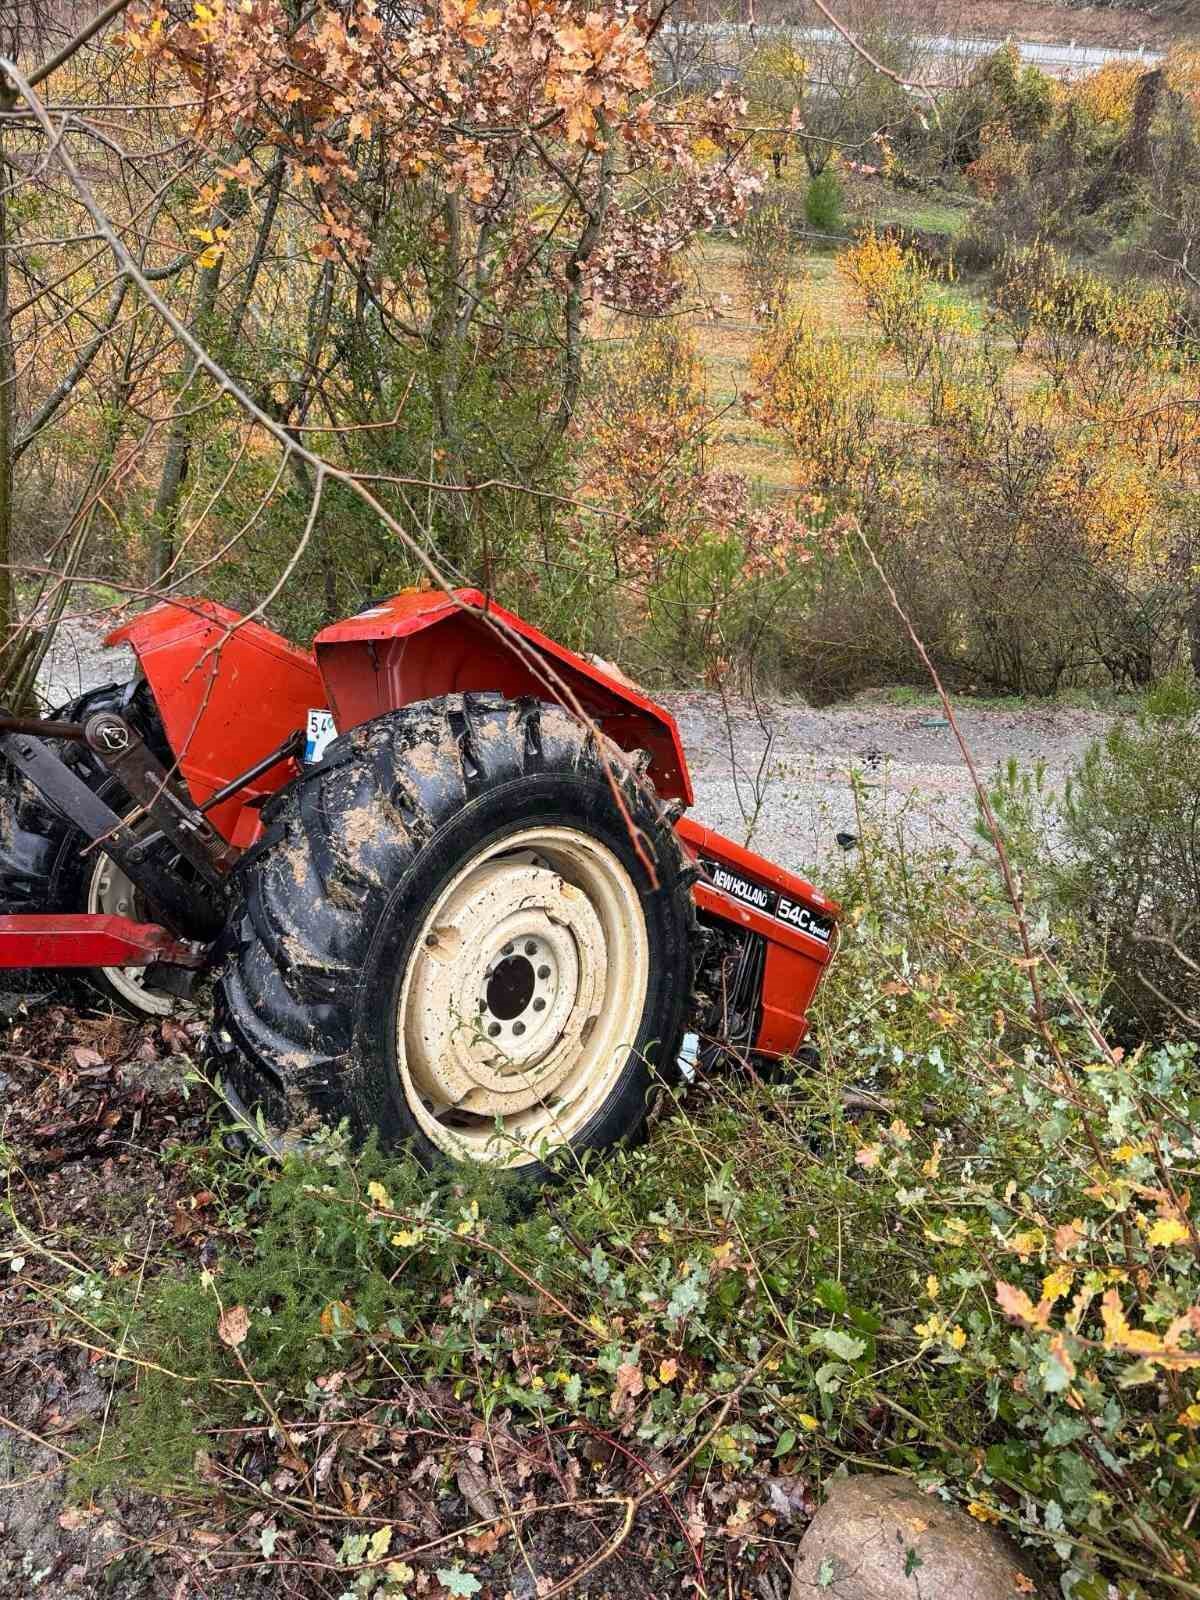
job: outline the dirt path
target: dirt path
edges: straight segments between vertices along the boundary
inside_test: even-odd
[[[897,821],[914,847],[950,845],[962,852],[974,848],[975,792],[952,731],[936,706],[899,708],[866,699],[824,709],[784,703],[755,708],[742,702],[725,707],[714,694],[681,694],[663,697],[678,721],[692,771],[696,797],[693,816],[790,868],[819,876],[822,866],[837,857],[836,833],[859,833],[864,822]],[[1025,768],[1042,760],[1051,781],[1060,780],[1092,741],[1103,734],[1111,719],[1104,714],[1051,707],[992,708],[966,702],[959,710],[959,719],[982,778],[991,779],[1012,758]]]

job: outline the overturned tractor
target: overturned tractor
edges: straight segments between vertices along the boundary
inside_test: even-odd
[[[806,1036],[808,1006],[835,947],[837,908],[806,882],[685,817],[693,792],[674,719],[620,676],[562,647],[476,591],[403,593],[320,632],[310,653],[209,600],[160,603],[108,637],[133,648],[141,670],[131,683],[94,690],[47,720],[0,717],[0,966],[81,973],[133,1012],[165,1013],[204,971],[216,978],[210,1062],[237,1118],[271,1142],[284,1143],[320,1120],[418,1154],[498,1163],[538,1173],[556,1148],[602,1148],[640,1131],[653,1078],[672,1074],[686,1032],[703,1064],[730,1050],[776,1058],[795,1054]]]

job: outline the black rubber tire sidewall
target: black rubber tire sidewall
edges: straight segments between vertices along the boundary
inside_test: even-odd
[[[430,839],[392,894],[376,929],[357,995],[355,1034],[361,1072],[350,1096],[352,1121],[364,1132],[374,1127],[385,1145],[407,1144],[427,1166],[447,1157],[426,1134],[405,1099],[398,1061],[398,1003],[415,944],[429,911],[448,883],[476,856],[532,826],[567,828],[590,836],[609,848],[630,874],[645,916],[649,960],[646,994],[641,1020],[629,1057],[609,1097],[571,1143],[572,1148],[605,1148],[618,1141],[634,1141],[644,1129],[648,1098],[656,1077],[668,1076],[673,1068],[691,984],[690,925],[681,910],[678,884],[651,880],[608,785],[589,776],[548,773],[513,780],[473,799]],[[539,1162],[518,1169],[536,1181],[549,1175]]]

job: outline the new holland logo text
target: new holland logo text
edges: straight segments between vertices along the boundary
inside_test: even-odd
[[[746,904],[767,914],[774,914],[778,895],[773,891],[731,872],[723,866],[713,863],[710,869],[714,886]]]
[[[715,861],[705,861],[704,865],[712,885],[744,904],[762,913],[776,918],[823,943],[829,943],[832,935],[832,922],[801,902],[792,899],[770,888],[733,872]]]

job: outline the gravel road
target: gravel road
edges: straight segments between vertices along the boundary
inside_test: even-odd
[[[786,702],[763,706],[761,716],[746,702],[723,704],[719,695],[690,692],[660,697],[677,718],[693,775],[696,818],[789,868],[817,876],[839,853],[833,837],[840,831],[858,833],[851,773],[861,774],[868,820],[901,820],[912,845],[951,843],[963,851],[973,846],[974,791],[953,734],[934,707],[895,707],[867,697],[823,710]],[[1110,722],[1105,714],[1052,708],[994,709],[966,701],[958,716],[982,776],[990,777],[1013,756],[1025,766],[1041,758],[1052,778],[1060,777]],[[130,675],[134,663],[128,649],[104,650],[96,633],[77,623],[61,628],[38,681],[48,704],[59,704],[91,686]]]
[[[723,706],[718,695],[690,693],[662,697],[677,719],[691,768],[696,796],[693,816],[787,867],[818,876],[824,863],[838,856],[835,834],[860,832],[851,777],[857,771],[862,781],[864,822],[900,822],[913,847],[950,844],[964,852],[974,847],[974,789],[954,735],[936,707],[895,707],[867,698],[823,709],[776,703],[762,708],[762,718],[747,704]],[[1012,758],[1028,768],[1041,758],[1051,782],[1062,778],[1090,743],[1105,732],[1111,718],[1099,713],[1050,708],[995,709],[967,701],[955,711],[981,776],[987,781]]]

